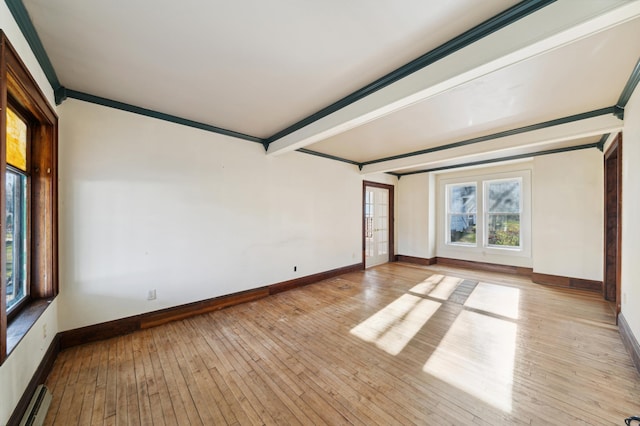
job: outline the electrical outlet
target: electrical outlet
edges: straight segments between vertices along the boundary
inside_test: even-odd
[[[47,325],[45,324],[43,324],[43,329],[42,327],[43,333],[43,338],[46,339],[47,337]]]
[[[152,289],[148,291],[147,300],[155,300],[156,298],[156,289]]]

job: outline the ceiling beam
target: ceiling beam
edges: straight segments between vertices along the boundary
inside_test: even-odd
[[[430,51],[341,99],[292,125],[274,134],[267,139],[268,143],[275,141],[330,114],[391,84],[441,59],[510,24],[558,0],[527,0],[519,3]]]
[[[270,143],[266,154],[275,155],[296,150],[349,130],[418,102],[445,92],[470,81],[589,36],[640,16],[640,1],[605,3],[593,0],[581,1],[579,9],[571,0],[560,0],[501,29],[379,90]]]
[[[430,152],[364,165],[361,170],[361,174],[375,173],[393,171],[401,174],[403,169],[420,167],[431,168],[442,162],[459,161],[466,162],[481,156],[485,158],[500,156],[504,151],[518,149],[523,150],[538,146],[555,144],[587,137],[596,136],[620,131],[624,123],[612,113],[604,115],[599,115],[579,120],[575,120],[526,132],[495,138],[471,145],[465,144],[451,144],[449,149]]]
[[[461,168],[479,166],[489,164],[493,164],[501,162],[512,161],[531,158],[539,156],[561,153],[592,148],[600,148],[600,143],[592,143],[590,144],[586,144],[540,151],[537,151],[521,154],[501,157],[484,160],[474,161],[427,169],[418,170],[404,173],[390,173],[399,179],[404,176],[433,172],[437,172],[442,171]]]
[[[603,115],[614,114],[618,117],[619,108],[613,106],[552,120],[521,127],[500,132],[437,146],[416,151],[377,159],[363,162],[359,164],[360,168],[367,165],[389,161],[403,158],[416,156],[463,146],[471,145],[491,140],[515,135],[553,126]]]

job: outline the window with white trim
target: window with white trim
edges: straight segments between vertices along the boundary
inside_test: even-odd
[[[506,179],[486,181],[484,183],[485,203],[484,201],[485,216],[484,227],[485,245],[489,247],[519,249],[521,246],[521,233],[520,220],[522,209],[521,197],[522,187],[522,179],[518,178],[514,179]]]
[[[469,260],[486,261],[501,261],[494,256],[510,256],[529,257],[531,252],[530,172],[526,169],[474,175],[465,172],[458,175],[444,175],[439,179],[441,207],[438,222],[439,232],[438,249],[443,256],[464,256],[467,252]]]
[[[447,185],[447,243],[459,245],[476,245],[477,239],[476,231],[477,215],[477,187],[476,182],[451,185]]]

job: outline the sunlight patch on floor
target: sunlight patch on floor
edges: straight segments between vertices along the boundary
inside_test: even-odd
[[[518,319],[520,292],[517,288],[500,285],[485,283],[479,283],[474,290],[463,306],[483,311],[504,317],[514,319]]]
[[[349,332],[365,341],[373,343],[379,348],[392,355],[398,355],[441,305],[441,303],[411,295],[406,293],[355,327]]]
[[[516,346],[517,323],[474,312],[463,310],[452,325],[443,339],[423,368],[424,371],[489,404],[506,412],[510,412],[512,407],[512,393],[514,361]]]
[[[434,298],[442,300],[447,300],[452,293],[463,280],[463,279],[435,274],[413,287],[410,291],[411,292],[416,294],[427,295]]]

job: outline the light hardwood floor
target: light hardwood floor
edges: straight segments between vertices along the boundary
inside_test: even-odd
[[[424,424],[433,425],[568,424],[621,425],[626,417],[640,414],[640,378],[622,344],[610,307],[598,294],[537,285],[522,277],[437,266],[426,267],[396,263],[349,274],[252,302],[105,341],[72,348],[60,354],[46,383],[54,397],[45,424],[66,425],[148,425],[357,424],[361,425]]]

